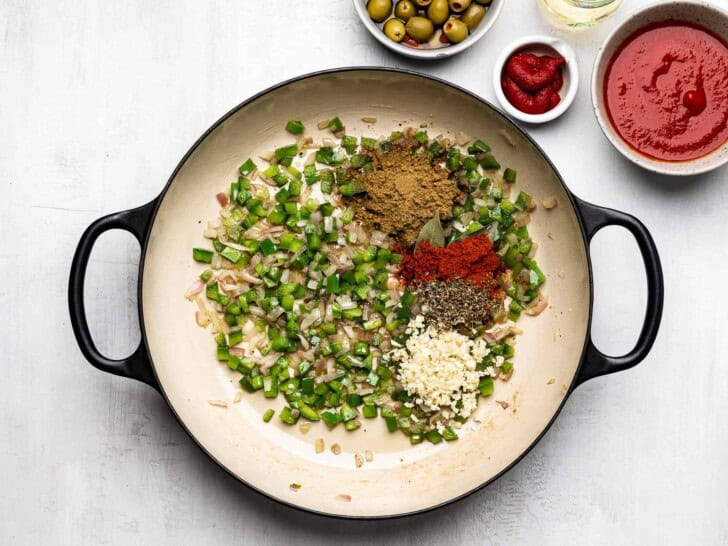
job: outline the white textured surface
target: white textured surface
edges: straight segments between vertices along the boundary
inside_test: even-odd
[[[728,540],[728,473],[723,469],[728,456],[728,365],[726,294],[720,288],[728,262],[722,243],[728,239],[726,169],[692,180],[675,181],[647,174],[623,160],[604,140],[592,115],[587,92],[591,61],[604,35],[626,11],[645,2],[628,0],[616,17],[595,30],[575,35],[553,31],[541,18],[534,0],[510,0],[491,33],[460,57],[432,65],[404,61],[378,46],[360,25],[348,0],[307,2],[36,2],[7,0],[0,5],[0,273],[6,282],[0,289],[4,320],[0,332],[0,431],[0,544],[318,544],[333,543],[480,544],[725,544]],[[436,74],[492,99],[491,62],[505,43],[525,33],[553,32],[574,44],[580,62],[582,87],[574,105],[561,119],[532,131],[579,197],[634,213],[649,226],[662,252],[667,291],[662,332],[650,357],[634,370],[588,382],[574,393],[554,427],[520,465],[489,488],[461,502],[425,516],[376,523],[335,521],[288,510],[251,492],[216,467],[186,437],[156,393],[144,385],[100,373],[89,366],[78,352],[67,317],[66,288],[70,259],[81,231],[99,215],[143,204],[157,194],[180,157],[203,130],[234,104],[273,83],[311,70],[348,65],[402,66]],[[135,305],[138,250],[130,236],[112,233],[100,238],[89,271],[86,298],[95,337],[110,357],[127,354],[139,339]],[[597,298],[594,334],[599,346],[611,352],[625,351],[635,339],[644,303],[644,279],[634,243],[620,231],[610,230],[596,237],[593,247]]]

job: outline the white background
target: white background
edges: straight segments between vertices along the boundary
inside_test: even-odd
[[[508,0],[499,21],[484,39],[458,58],[429,64],[406,61],[378,45],[357,20],[350,0],[198,2],[175,0],[105,2],[3,0],[0,7],[0,393],[0,544],[363,544],[367,543],[446,544],[724,544],[728,542],[728,360],[728,297],[725,292],[728,191],[725,169],[694,179],[676,180],[650,175],[622,159],[601,134],[590,108],[589,75],[596,51],[609,30],[642,0],[626,0],[616,16],[595,29],[578,34],[554,30],[542,17],[535,0]],[[580,90],[572,108],[561,119],[530,131],[554,161],[572,190],[582,198],[636,214],[651,229],[662,255],[667,289],[663,327],[650,357],[631,371],[590,381],[573,394],[553,429],[514,470],[485,490],[457,504],[420,517],[372,523],[329,520],[288,509],[251,492],[219,469],[191,443],[156,392],[141,384],[95,371],[80,355],[69,325],[65,294],[71,257],[82,230],[98,216],[142,204],[156,196],[184,152],[213,121],[241,100],[281,80],[313,70],[350,65],[399,66],[436,74],[492,100],[491,65],[505,43],[528,33],[552,33],[566,38],[576,48],[581,71]],[[117,231],[100,238],[90,266],[86,299],[95,337],[108,356],[125,356],[140,341],[135,307],[139,249],[132,237]],[[644,276],[635,243],[621,230],[600,233],[593,244],[596,290],[594,336],[600,348],[614,353],[627,351],[636,338],[645,302]]]

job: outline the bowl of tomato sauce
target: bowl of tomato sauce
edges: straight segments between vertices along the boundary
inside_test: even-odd
[[[728,13],[714,5],[695,0],[682,0],[655,4],[634,12],[610,34],[597,56],[592,76],[592,100],[596,117],[605,135],[618,151],[636,164],[652,171],[672,175],[692,175],[707,172],[728,163]]]

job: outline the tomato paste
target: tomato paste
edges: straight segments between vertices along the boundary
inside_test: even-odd
[[[523,112],[531,114],[541,114],[555,107],[560,101],[559,91],[563,85],[562,67],[565,63],[565,58],[558,56],[554,57],[546,55],[540,56],[529,53],[520,53],[509,57],[501,77],[501,84],[504,94],[510,103]]]
[[[603,90],[605,104],[612,125],[624,141],[637,151],[652,158],[667,161],[684,161],[703,156],[719,148],[728,138],[728,48],[722,40],[704,28],[686,22],[671,21],[642,28],[630,36],[613,55],[605,75]]]

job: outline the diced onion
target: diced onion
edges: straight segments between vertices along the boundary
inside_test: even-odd
[[[531,217],[529,213],[522,211],[520,211],[513,214],[513,219],[515,220],[518,227],[522,227],[530,223]]]
[[[459,146],[464,146],[469,143],[472,139],[465,133],[462,131],[458,131],[455,136],[455,143]]]
[[[300,325],[301,330],[305,330],[314,324],[320,321],[321,317],[321,312],[319,308],[316,308],[303,318]]]
[[[253,315],[261,317],[265,317],[266,316],[266,312],[261,308],[256,306],[249,306],[249,313]]]
[[[333,218],[330,216],[328,216],[324,218],[324,232],[327,233],[331,233],[333,230]]]
[[[541,294],[538,299],[533,306],[524,309],[524,313],[530,316],[536,316],[540,314],[544,310],[545,310],[548,305],[548,299],[545,295]]]
[[[328,373],[321,376],[316,377],[315,382],[320,384],[321,383],[326,383],[338,379],[344,375],[344,372],[340,372],[334,371],[335,372]]]
[[[192,284],[185,293],[185,298],[189,299],[193,296],[200,293],[205,287],[205,282],[200,279],[196,279]]]
[[[208,313],[203,313],[198,310],[198,311],[195,312],[196,323],[203,328],[209,325],[211,321]]]
[[[230,247],[244,252],[248,252],[251,251],[247,248],[243,246],[233,242],[229,240],[225,236],[224,241],[225,245]]]
[[[380,231],[375,231],[372,232],[370,239],[370,243],[375,246],[382,247],[388,247],[388,235]]]

